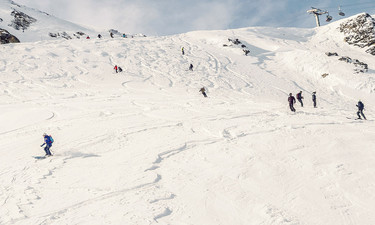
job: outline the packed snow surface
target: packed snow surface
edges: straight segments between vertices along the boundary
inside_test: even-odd
[[[345,43],[336,23],[317,29],[255,28],[221,31],[200,31],[164,37],[62,40],[2,45],[0,60],[0,224],[172,224],[237,225],[259,224],[370,225],[375,224],[375,138],[374,112],[375,92],[375,58],[363,50]],[[370,69],[364,73],[355,73],[353,65],[325,55],[326,51],[337,52],[339,56],[348,56],[367,63]],[[55,141],[52,148],[54,156],[44,159],[37,159],[45,154],[41,147],[44,132],[51,134]],[[297,113],[290,112],[287,100],[289,92],[294,94],[303,90],[304,108],[296,104]],[[360,98],[365,105],[365,114],[369,120],[356,120],[356,104]],[[240,46],[230,45],[228,38],[237,38],[252,52],[246,57]],[[312,107],[311,94],[317,92],[317,108]],[[113,69],[114,65],[122,66],[124,72],[116,74]],[[206,99],[198,91],[202,86],[208,90]],[[191,62],[194,66],[194,71],[187,70]],[[181,55],[181,47],[185,47],[185,55]]]

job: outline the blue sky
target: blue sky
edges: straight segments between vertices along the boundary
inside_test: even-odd
[[[142,33],[148,35],[166,35],[186,32],[194,30],[209,30],[226,29],[257,26],[286,27],[301,27],[310,28],[315,26],[315,19],[306,12],[311,6],[327,10],[335,21],[341,18],[338,14],[338,6],[342,5],[342,10],[349,16],[363,12],[375,15],[375,0],[253,0],[149,0],[15,0],[17,3],[36,8],[66,20],[85,25],[101,28],[109,29],[113,28],[126,33]],[[326,24],[325,18],[322,18],[322,25]]]

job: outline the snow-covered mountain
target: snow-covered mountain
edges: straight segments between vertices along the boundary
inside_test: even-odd
[[[79,38],[84,34],[85,39],[87,35],[92,36],[97,35],[99,31],[82,26],[60,19],[41,11],[17,4],[16,2],[9,0],[0,0],[0,28],[7,31],[18,38],[22,42],[30,42],[57,39],[51,36],[57,35],[62,38]]]
[[[275,28],[259,27],[220,31],[199,31],[163,37],[147,37],[140,39],[109,38],[42,41],[1,45],[0,68],[0,224],[237,224],[355,224],[368,225],[375,224],[373,212],[375,179],[374,123],[375,81],[375,63],[373,55],[366,53],[366,49],[345,43],[346,34],[340,31],[340,25],[348,19],[315,29]],[[50,21],[33,31],[33,22],[25,32],[9,27],[11,10],[0,15],[8,31],[24,41],[33,41],[25,34],[44,35],[52,30],[57,19],[29,8],[23,12],[39,21]],[[45,154],[41,147],[44,132],[52,135],[55,141],[52,148],[54,156],[44,159],[36,158]],[[290,112],[287,100],[289,92],[294,94],[303,90],[304,108],[296,104],[297,113]],[[367,121],[356,119],[356,104],[360,98],[364,102]],[[312,107],[311,94],[317,92],[317,108]],[[199,90],[202,86],[207,89],[208,98],[204,98]],[[85,31],[75,25],[65,32]],[[121,66],[124,72],[114,73],[113,65]],[[194,71],[188,71],[189,63],[194,64]],[[181,47],[185,48],[185,55],[181,55]],[[366,63],[366,70],[358,62]],[[246,57],[243,50],[251,51]]]

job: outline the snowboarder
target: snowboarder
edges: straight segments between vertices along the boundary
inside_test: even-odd
[[[303,96],[302,95],[302,91],[298,92],[300,93],[297,93],[296,97],[299,102],[301,103],[301,107],[303,107],[303,101],[302,103]]]
[[[45,145],[46,145],[44,149],[44,150],[46,154],[46,156],[52,156],[51,152],[50,151],[51,146],[52,148],[52,144],[54,141],[52,137],[53,136],[47,135],[45,132],[43,135],[44,139],[44,143],[40,146],[43,147]]]
[[[184,47],[182,47],[181,52],[182,50],[182,55],[184,55]]]
[[[123,71],[121,67],[118,67],[118,72],[122,72]]]
[[[191,71],[193,71],[193,66],[194,65],[190,64],[189,69]]]
[[[202,92],[203,96],[206,97],[207,97],[205,88],[203,87],[202,87],[199,92]]]
[[[116,64],[114,67],[114,69],[116,72],[117,74],[118,72],[118,68]]]
[[[296,104],[296,101],[294,97],[293,95],[292,97],[292,93],[290,93],[288,99],[289,105],[292,112],[295,112],[296,111],[293,105],[295,102]]]
[[[358,113],[357,111],[358,119],[362,119],[360,115],[361,114],[366,121],[366,118],[364,114],[363,115],[364,105],[361,101],[360,99],[356,106],[358,107]]]
[[[312,92],[312,99],[314,108],[317,108],[316,99],[316,92],[314,92],[316,91]]]
[[[101,34],[98,34],[98,38],[100,39],[102,37]]]

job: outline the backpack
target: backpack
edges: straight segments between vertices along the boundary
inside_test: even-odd
[[[49,136],[49,138],[52,144],[54,142],[54,138],[53,140],[52,136]]]

